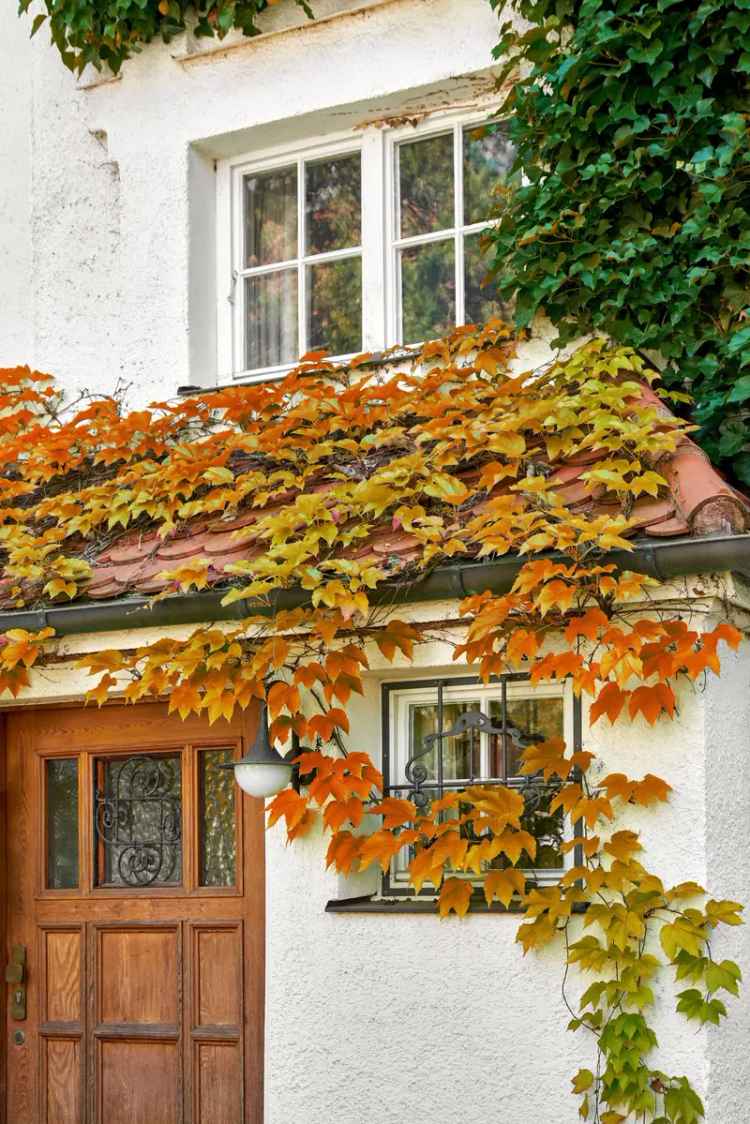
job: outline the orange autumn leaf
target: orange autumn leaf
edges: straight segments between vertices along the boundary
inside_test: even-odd
[[[364,837],[360,847],[359,857],[360,861],[359,870],[363,871],[373,863],[379,864],[383,873],[387,872],[391,862],[401,848],[418,839],[418,833],[414,831],[407,831],[396,833],[385,829],[381,829],[368,836]]]
[[[369,808],[368,813],[383,816],[383,827],[388,828],[399,827],[409,822],[413,822],[417,816],[417,809],[413,802],[405,799],[391,797],[387,797],[379,803]]]
[[[628,701],[628,713],[632,719],[640,712],[652,726],[663,711],[671,718],[674,714],[676,702],[673,690],[667,683],[658,683],[652,686],[643,685],[633,690]]]
[[[362,838],[354,835],[348,831],[335,831],[330,840],[326,856],[326,867],[329,868],[333,865],[339,873],[346,875],[351,874],[355,863],[359,860]]]
[[[565,744],[564,739],[558,737],[524,748],[521,754],[521,765],[520,772],[525,775],[542,771],[544,779],[548,780],[554,775],[566,780],[571,768],[572,761],[565,757]]]
[[[597,607],[592,607],[581,616],[571,618],[564,631],[565,638],[568,643],[572,643],[580,636],[593,641],[599,631],[608,625],[609,619],[603,611]]]
[[[616,683],[607,682],[600,691],[591,706],[589,714],[591,725],[603,714],[606,714],[611,723],[615,722],[623,708],[625,703],[626,695]]]
[[[642,849],[638,834],[629,830],[621,830],[614,833],[611,837],[604,845],[604,851],[618,860],[624,862],[628,861],[633,855]]]
[[[117,679],[109,673],[105,673],[95,687],[86,692],[86,701],[94,701],[101,707],[104,703],[109,695],[110,689],[117,685]]]
[[[288,832],[292,830],[302,822],[308,807],[307,799],[292,788],[286,788],[276,795],[267,806],[268,818],[268,828],[272,827],[280,818],[284,818]]]
[[[633,784],[632,799],[635,803],[643,805],[659,802],[666,802],[672,789],[670,785],[662,779],[651,774],[646,774],[642,780]]]
[[[446,879],[441,888],[438,900],[438,906],[440,917],[445,918],[453,911],[460,917],[464,917],[468,911],[473,889],[470,881],[453,877]]]
[[[334,731],[339,728],[349,732],[349,724],[346,712],[338,708],[333,707],[323,714],[316,714],[309,718],[307,723],[309,734],[313,736],[317,735],[325,742],[331,741]]]
[[[524,898],[526,880],[523,872],[517,869],[510,868],[505,870],[489,870],[485,876],[483,883],[483,890],[488,906],[496,897],[507,908],[514,895]]]

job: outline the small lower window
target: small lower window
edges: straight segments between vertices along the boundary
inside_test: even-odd
[[[528,871],[529,879],[542,882],[559,879],[569,859],[560,851],[568,826],[561,810],[549,813],[550,803],[559,788],[559,782],[520,774],[521,754],[525,747],[554,737],[564,737],[568,745],[578,744],[579,700],[569,700],[561,686],[531,686],[524,675],[510,675],[486,686],[475,679],[449,679],[384,685],[384,774],[385,794],[409,799],[427,809],[432,801],[468,785],[499,781],[524,793],[526,805],[523,826],[537,841],[536,856],[522,855],[516,865]],[[384,894],[412,894],[407,869],[414,851],[405,847],[395,860],[383,888]],[[508,865],[502,855],[487,867]]]

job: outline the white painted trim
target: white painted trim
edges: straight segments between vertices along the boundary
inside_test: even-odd
[[[362,350],[378,351],[401,342],[400,249],[443,240],[453,240],[456,296],[456,324],[465,323],[463,271],[465,235],[486,229],[490,222],[463,224],[463,129],[487,121],[489,105],[477,104],[468,113],[465,107],[437,110],[419,124],[390,127],[371,126],[313,137],[303,144],[288,142],[250,154],[245,154],[219,161],[217,181],[218,302],[217,317],[218,382],[230,380],[257,381],[282,375],[293,367],[292,363],[248,371],[244,363],[244,278],[288,268],[298,270],[298,335],[299,355],[308,350],[305,334],[306,264],[362,255]],[[362,245],[313,256],[304,254],[304,225],[303,170],[306,162],[356,151],[361,152]],[[401,239],[398,228],[398,146],[401,142],[444,134],[453,136],[454,175],[453,226],[441,231]],[[242,242],[243,216],[243,176],[296,164],[298,185],[298,256],[285,262],[245,269]],[[234,292],[233,305],[226,297]]]
[[[414,686],[392,691],[389,698],[389,728],[391,732],[390,755],[390,785],[406,783],[405,767],[409,756],[409,706],[422,704],[433,705],[437,697],[437,688],[421,686],[417,680]],[[572,746],[574,741],[573,722],[573,696],[569,684],[548,683],[533,685],[521,682],[509,682],[506,687],[508,700],[535,698],[557,698],[563,700],[563,736],[567,745]],[[500,698],[500,686],[496,683],[457,684],[452,686],[448,676],[444,688],[444,701],[448,703],[466,700],[478,700],[483,709],[489,702]],[[526,868],[540,882],[558,881],[562,874],[574,864],[573,851],[562,855],[562,866],[556,869]],[[480,734],[481,769],[483,773],[488,774],[488,735]],[[407,882],[405,867],[394,864],[391,876],[396,884]],[[566,818],[566,837],[571,838],[570,821]]]

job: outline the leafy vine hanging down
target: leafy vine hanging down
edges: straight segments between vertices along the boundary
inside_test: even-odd
[[[99,70],[106,66],[116,75],[124,62],[158,36],[166,43],[189,27],[195,37],[222,39],[235,28],[248,37],[260,34],[256,17],[280,0],[43,0],[45,10],[34,15],[31,34],[35,33],[48,20],[51,37],[66,67],[80,74],[88,64]],[[19,0],[19,14],[28,13],[34,0]],[[312,19],[313,14],[306,0],[293,0]]]
[[[522,30],[505,22],[497,51],[502,77],[514,79],[501,112],[527,181],[503,201],[501,220],[493,235],[496,277],[506,298],[516,293],[519,326],[528,324],[536,311],[543,308],[565,341],[595,330],[621,343],[660,354],[667,384],[691,390],[704,448],[744,483],[750,483],[750,144],[747,139],[750,98],[750,7],[746,0],[517,0],[511,5],[533,25]]]
[[[432,886],[440,915],[466,914],[475,891],[523,912],[518,937],[526,953],[555,941],[565,965],[589,976],[570,1026],[592,1036],[596,1062],[573,1078],[582,1118],[609,1124],[630,1120],[692,1124],[704,1111],[689,1078],[653,1068],[655,979],[670,972],[677,982],[676,1010],[696,1023],[719,1023],[726,1013],[723,995],[737,995],[740,970],[716,954],[716,929],[740,923],[740,904],[713,897],[689,879],[669,886],[648,866],[639,836],[626,825],[628,807],[666,802],[671,786],[658,776],[658,760],[638,760],[638,776],[603,775],[592,754],[555,739],[525,749],[522,771],[559,787],[553,805],[584,831],[576,864],[554,885],[536,886],[522,867],[522,855],[534,856],[535,838],[523,828],[524,796],[508,787],[475,785],[420,810],[409,800],[383,796],[380,771],[355,744],[342,756],[350,694],[361,691],[370,647],[408,659],[425,636],[421,624],[402,619],[373,594],[419,579],[442,560],[519,554],[524,560],[509,592],[465,598],[454,626],[456,658],[477,667],[484,678],[523,669],[533,682],[566,681],[590,699],[589,720],[667,722],[677,714],[676,686],[720,671],[719,644],[739,645],[741,634],[727,620],[701,633],[667,602],[650,601],[647,576],[614,569],[607,552],[628,549],[633,505],[665,490],[659,463],[687,440],[688,425],[671,414],[648,383],[655,375],[635,352],[594,339],[544,371],[510,375],[515,346],[507,328],[497,321],[480,329],[465,328],[424,348],[401,370],[372,368],[362,356],[343,370],[312,354],[281,382],[219,390],[127,414],[111,399],[93,400],[68,417],[48,376],[24,368],[0,372],[0,546],[3,552],[3,597],[19,606],[85,598],[94,560],[119,537],[177,538],[198,521],[244,519],[234,535],[246,556],[218,575],[207,557],[188,558],[166,573],[170,592],[224,585],[226,603],[251,599],[247,618],[232,625],[208,622],[187,636],[85,655],[80,662],[97,680],[88,697],[101,704],[114,692],[131,701],[167,697],[171,711],[219,720],[267,695],[273,735],[283,743],[294,730],[305,747],[298,761],[307,786],[285,789],[269,806],[269,822],[284,821],[291,840],[321,821],[330,837],[326,862],[342,873],[388,864],[407,843],[415,849],[409,872],[413,887]],[[35,635],[19,629],[6,632],[0,650],[0,688],[19,696],[31,672],[55,651],[50,629]],[[584,459],[586,487],[617,500],[621,516],[574,510],[559,496],[559,466],[577,457]],[[399,566],[367,545],[384,523],[411,536],[409,565]],[[272,612],[284,589],[301,590],[299,607]],[[365,830],[365,814],[380,817],[377,829]]]

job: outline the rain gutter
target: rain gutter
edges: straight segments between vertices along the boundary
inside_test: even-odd
[[[15,627],[35,631],[51,626],[59,636],[139,628],[175,626],[208,622],[242,620],[254,615],[273,615],[276,611],[310,604],[310,593],[299,588],[278,591],[269,604],[242,599],[224,607],[221,602],[227,590],[219,590],[173,595],[155,603],[145,597],[124,597],[118,600],[54,606],[42,609],[0,612],[0,633]],[[659,542],[635,541],[632,551],[613,551],[603,559],[621,569],[644,573],[661,581],[695,574],[737,572],[750,579],[750,534],[730,534]],[[386,583],[371,595],[371,600],[380,606],[461,598],[487,590],[500,594],[508,592],[525,560],[516,554],[486,562],[457,563],[437,568],[418,581]]]

